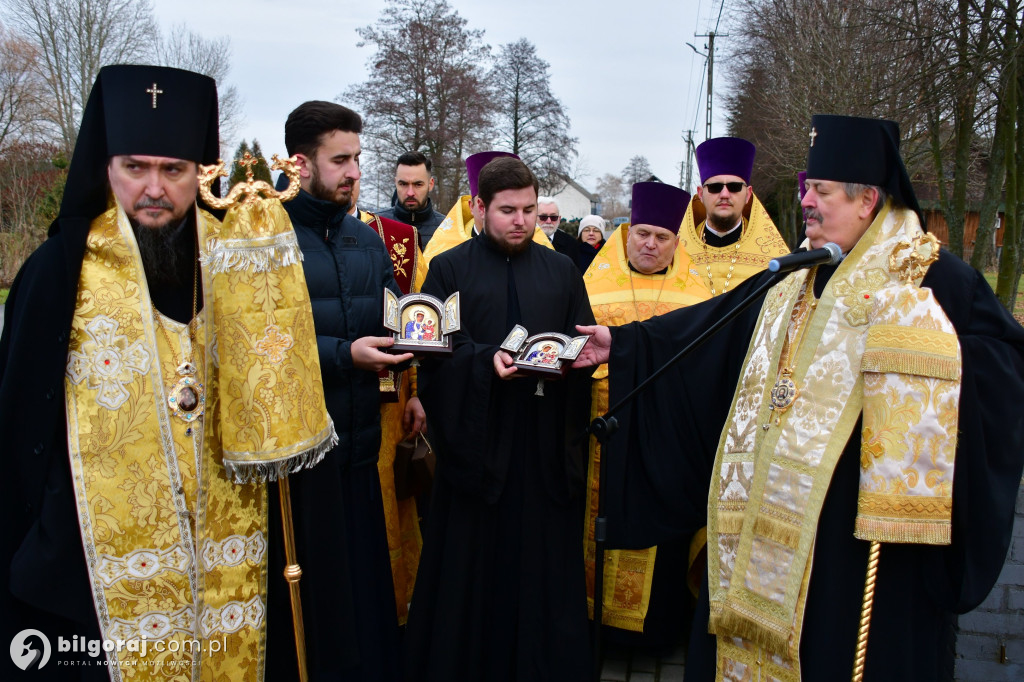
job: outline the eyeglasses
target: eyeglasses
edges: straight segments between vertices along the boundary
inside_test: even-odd
[[[741,191],[746,187],[746,183],[742,182],[714,182],[710,183],[706,183],[704,186],[711,194],[718,194],[722,192],[723,188],[728,188],[730,193],[737,193]]]
[[[542,222],[556,222],[560,220],[560,215],[556,214],[546,215],[548,214],[538,214],[537,219]]]

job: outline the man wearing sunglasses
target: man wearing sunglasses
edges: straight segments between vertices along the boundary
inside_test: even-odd
[[[680,238],[713,296],[731,290],[748,277],[764,269],[772,258],[788,253],[788,248],[765,209],[757,199],[750,185],[755,149],[753,144],[742,138],[724,137],[707,140],[695,149],[701,183],[685,217]]]
[[[551,242],[556,251],[565,255],[576,262],[578,251],[578,242],[565,232],[559,229],[561,218],[557,202],[552,197],[540,196],[538,202],[537,225],[544,233]]]

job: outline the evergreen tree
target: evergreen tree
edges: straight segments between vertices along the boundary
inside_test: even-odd
[[[251,147],[243,138],[236,151],[232,163],[229,179],[229,186],[233,187],[236,183],[247,181],[247,168],[251,168],[254,180],[261,180],[273,185],[269,165],[263,155],[258,141],[254,139]],[[255,161],[248,166],[239,162],[244,160],[247,153]]]

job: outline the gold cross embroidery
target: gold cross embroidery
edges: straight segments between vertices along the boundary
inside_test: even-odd
[[[157,108],[157,96],[163,93],[165,91],[160,90],[155,82],[154,82],[151,88],[146,90],[145,92],[152,95],[152,108],[155,109]]]

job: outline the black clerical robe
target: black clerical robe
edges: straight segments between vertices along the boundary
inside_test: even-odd
[[[981,275],[944,250],[924,279],[957,330],[963,357],[958,444],[953,492],[952,545],[882,545],[864,680],[932,680],[952,678],[956,615],[977,607],[985,598],[1000,573],[1011,538],[1014,507],[1024,461],[1024,331],[1001,306]],[[713,462],[760,307],[759,302],[652,387],[620,419],[622,426],[610,446],[607,507],[609,547],[638,548],[687,535],[706,524]],[[869,543],[853,537],[857,509],[861,427],[858,423],[836,466],[819,519],[800,652],[804,680],[848,679],[852,673]],[[612,404],[765,281],[764,275],[748,280],[728,294],[651,320],[614,329],[610,370],[610,400]],[[714,680],[717,641],[707,633],[709,613],[707,566],[693,625],[686,674],[688,680]],[[821,267],[815,283],[822,287],[834,268]]]
[[[437,453],[437,470],[421,561],[408,622],[406,680],[584,680],[589,673],[590,660],[582,549],[582,530],[586,440],[579,437],[587,424],[587,374],[573,370],[563,381],[545,381],[544,396],[536,395],[536,378],[498,379],[493,370],[493,356],[515,323],[523,324],[531,334],[550,331],[576,336],[575,324],[592,324],[593,317],[580,274],[568,258],[530,242],[523,253],[507,257],[487,235],[480,235],[434,258],[422,291],[445,300],[453,291],[460,291],[462,330],[455,335],[452,357],[422,363],[419,388],[429,424],[427,434]]]
[[[575,262],[577,261],[580,242],[561,229],[555,228],[550,238],[551,243],[556,251],[566,256]],[[584,267],[581,272],[585,271]]]

